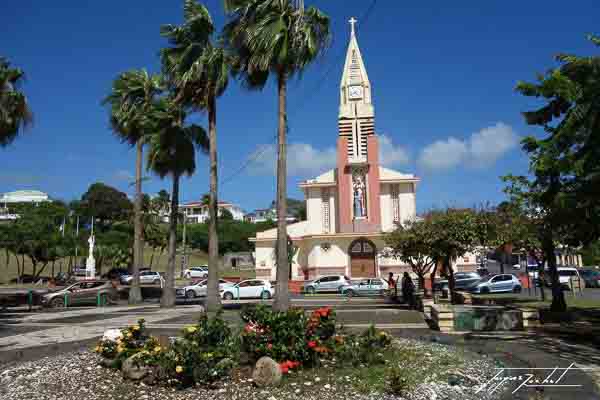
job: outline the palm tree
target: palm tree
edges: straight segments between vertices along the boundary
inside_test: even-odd
[[[147,168],[157,174],[160,178],[164,178],[169,174],[173,180],[171,200],[169,227],[168,258],[165,285],[161,298],[161,307],[173,307],[175,303],[175,269],[176,259],[179,188],[180,176],[185,175],[191,176],[196,170],[195,155],[196,147],[206,152],[208,148],[208,140],[205,130],[197,125],[184,126],[185,114],[181,105],[169,99],[161,99],[148,115],[154,133],[149,138],[149,148],[147,164]]]
[[[249,89],[263,89],[270,74],[275,74],[278,86],[278,146],[277,179],[277,283],[274,308],[283,311],[289,309],[289,271],[287,238],[286,147],[287,119],[287,83],[290,78],[298,75],[326,49],[330,41],[329,17],[313,6],[305,10],[303,5],[297,6],[293,0],[224,0],[225,8],[231,19],[224,29],[224,35],[228,44],[236,53],[235,71],[243,80]]]
[[[142,216],[142,179],[143,147],[148,131],[144,125],[145,121],[144,117],[150,109],[155,99],[160,93],[162,89],[161,77],[157,75],[151,75],[145,70],[132,70],[119,75],[113,83],[112,92],[103,100],[103,104],[110,106],[110,122],[113,130],[117,137],[131,146],[136,146],[135,198],[134,209],[134,242],[132,275],[133,275],[132,285],[129,294],[129,303],[136,304],[140,303],[142,299],[139,283],[139,270],[143,263]]]
[[[18,135],[20,130],[28,126],[32,121],[32,114],[29,108],[27,100],[24,94],[18,90],[24,78],[24,74],[22,70],[17,68],[11,68],[9,61],[0,56],[0,147],[7,147]]]
[[[206,7],[194,0],[184,0],[184,23],[180,26],[166,25],[161,28],[162,35],[168,39],[171,46],[162,50],[163,67],[176,93],[176,100],[198,111],[206,110],[208,115],[209,139],[209,156],[210,190],[209,213],[209,267],[207,287],[207,311],[212,312],[219,310],[221,306],[218,287],[219,253],[217,226],[218,185],[217,160],[217,133],[216,129],[217,109],[216,99],[224,93],[228,84],[230,61],[223,48],[213,40],[215,28],[211,17]]]

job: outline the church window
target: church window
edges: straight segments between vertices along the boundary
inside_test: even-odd
[[[391,185],[392,210],[393,214],[393,222],[396,223],[400,223],[400,211],[399,190],[399,185]]]
[[[330,197],[328,189],[322,189],[322,213],[323,233],[330,233],[330,201],[329,197]]]

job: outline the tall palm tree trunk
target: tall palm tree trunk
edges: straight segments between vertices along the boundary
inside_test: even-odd
[[[279,106],[278,115],[279,119],[278,124],[278,150],[277,173],[277,216],[278,220],[277,225],[277,281],[275,295],[275,301],[273,307],[276,311],[288,311],[290,303],[288,283],[289,285],[289,267],[287,233],[287,204],[286,181],[287,174],[286,167],[286,116],[287,75],[285,71],[280,71],[278,75],[278,98]]]
[[[209,130],[210,185],[209,202],[209,229],[208,233],[209,237],[209,263],[207,289],[207,312],[217,312],[221,307],[218,282],[219,278],[219,249],[217,228],[218,220],[218,182],[217,159],[216,115],[217,111],[216,104],[216,100],[214,96],[210,96],[208,108]]]
[[[180,177],[174,174],[173,179],[172,195],[171,200],[172,206],[169,224],[168,264],[167,266],[165,283],[162,292],[160,303],[162,307],[175,307],[175,291],[174,287],[175,281],[176,256],[177,246],[177,234],[178,212],[179,183]]]
[[[142,302],[142,298],[140,286],[139,273],[140,267],[143,262],[142,224],[141,216],[142,210],[142,182],[143,144],[141,140],[138,140],[136,147],[136,161],[135,184],[135,190],[136,194],[134,206],[134,244],[133,259],[132,274],[133,278],[131,283],[131,287],[129,293],[129,304],[138,304]]]

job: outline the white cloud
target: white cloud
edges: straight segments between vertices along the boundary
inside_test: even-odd
[[[337,160],[337,151],[335,147],[330,147],[323,149],[318,149],[307,143],[293,143],[288,146],[288,152],[287,167],[289,175],[294,176],[311,177],[325,172],[330,169],[335,168]],[[250,159],[254,161],[250,162],[249,170],[252,175],[274,175],[276,170],[277,147],[273,144],[259,146]],[[385,135],[379,136],[380,159],[381,164],[388,166],[405,164],[409,162],[410,158],[407,151],[400,146],[394,146],[391,138]]]
[[[400,146],[394,146],[394,145],[390,137],[384,134],[379,136],[380,163],[385,166],[404,165],[410,163],[410,158],[409,154],[407,150]]]
[[[489,166],[493,164],[506,153],[518,145],[519,137],[509,125],[500,122],[492,126],[484,128],[479,131],[474,133],[467,139],[463,140],[451,137],[445,140],[439,140],[427,146],[422,150],[418,159],[418,166],[425,170],[432,171],[447,170],[461,165],[478,168]]]
[[[323,150],[315,149],[312,145],[303,143],[293,143],[288,146],[287,159],[287,166],[288,174],[294,176],[310,176],[324,172],[334,167],[336,163],[337,152],[335,148],[328,148]],[[274,144],[260,146],[250,158],[255,161],[250,164],[250,172],[255,175],[274,175],[276,170],[277,150]]]

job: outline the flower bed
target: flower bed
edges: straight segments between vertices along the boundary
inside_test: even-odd
[[[464,373],[471,361],[444,346],[395,339],[387,333],[371,327],[359,335],[349,334],[336,327],[334,309],[322,308],[307,315],[301,310],[293,309],[282,313],[274,312],[266,306],[244,309],[241,314],[243,322],[239,332],[233,332],[219,315],[214,318],[201,317],[198,323],[183,329],[180,337],[168,344],[160,344],[158,339],[147,334],[143,319],[136,325],[122,329],[116,341],[103,339],[94,349],[103,359],[102,364],[120,370],[126,380],[142,380],[145,384],[183,389],[191,387],[218,388],[228,387],[230,381],[234,382],[233,386],[247,382],[255,386],[278,385],[283,392],[298,394],[312,385],[322,385],[327,391],[343,387],[353,393],[369,394],[378,393],[393,398],[397,396],[412,398],[414,393],[460,390],[472,390],[478,382],[477,374],[487,377],[493,369],[493,364],[484,361]],[[260,383],[255,373],[266,366],[275,369],[274,379],[267,384]]]

